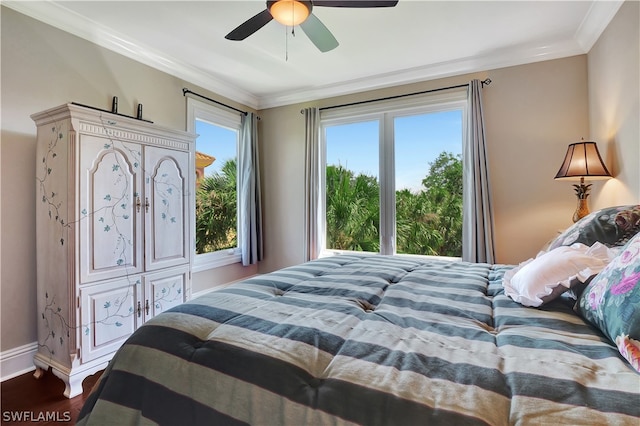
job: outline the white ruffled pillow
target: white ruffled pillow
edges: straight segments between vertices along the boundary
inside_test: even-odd
[[[571,281],[575,279],[583,282],[592,275],[599,273],[619,252],[597,242],[590,247],[580,243],[576,243],[569,246],[560,246],[548,252],[540,252],[535,259],[530,259],[521,263],[516,267],[506,272],[503,278],[503,285],[505,293],[515,301],[523,305],[537,307],[548,302],[570,288]]]

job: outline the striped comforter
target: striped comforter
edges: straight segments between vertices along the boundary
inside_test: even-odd
[[[142,424],[195,425],[199,424],[312,425],[339,424],[396,425],[631,424],[640,424],[640,376],[630,368],[606,338],[572,312],[570,305],[560,299],[542,309],[527,308],[514,302],[502,293],[501,276],[510,267],[395,256],[343,255],[314,261],[243,281],[188,302],[154,318],[134,333],[113,359],[81,411],[79,424]]]

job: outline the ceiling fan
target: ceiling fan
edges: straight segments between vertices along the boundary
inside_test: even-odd
[[[384,7],[394,7],[399,1],[375,0],[319,0],[311,1],[289,0],[266,1],[267,8],[244,22],[224,37],[229,40],[243,40],[257,31],[273,19],[286,26],[294,26],[299,25],[316,47],[322,52],[327,52],[337,47],[339,43],[327,28],[312,12],[313,6],[324,7],[363,8]]]

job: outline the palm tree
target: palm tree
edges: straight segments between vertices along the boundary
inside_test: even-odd
[[[236,160],[232,159],[225,162],[220,171],[204,178],[201,182],[196,194],[196,254],[205,253],[230,248],[237,247],[237,173]]]
[[[396,249],[398,253],[418,254],[429,255],[439,255],[439,248],[443,242],[443,237],[437,228],[438,215],[433,213],[431,205],[425,193],[421,192],[415,194],[407,189],[396,191]]]
[[[396,244],[398,253],[453,256],[460,256],[462,247],[462,165],[461,158],[450,153],[442,152],[430,165],[429,172],[422,182],[424,189],[416,194],[406,189],[396,191]],[[362,174],[356,175],[351,171],[339,165],[329,165],[326,169],[326,235],[328,248],[348,250],[378,252],[380,248],[379,235],[379,184],[376,178]]]
[[[341,166],[329,165],[326,169],[326,198],[327,248],[362,251],[379,251],[379,186],[376,178],[361,174],[355,177],[353,172]]]

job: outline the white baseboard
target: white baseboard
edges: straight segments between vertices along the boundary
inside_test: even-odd
[[[33,362],[33,358],[37,351],[37,342],[33,342],[33,343],[14,348],[0,353],[0,381],[4,381],[35,370],[35,366]]]
[[[37,341],[30,344],[0,352],[0,381],[4,381],[35,370],[33,359],[37,351]],[[226,287],[231,284],[253,277],[260,275],[259,273],[251,276],[200,291],[192,294],[192,299],[197,297]]]

